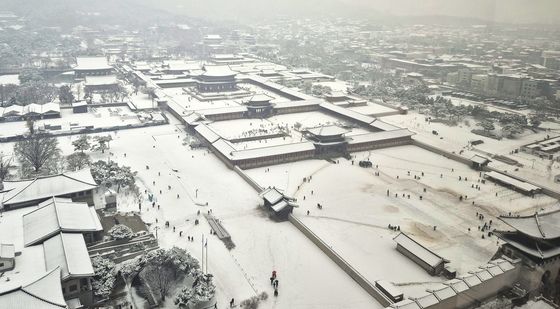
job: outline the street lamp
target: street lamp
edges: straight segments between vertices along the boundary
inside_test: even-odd
[[[199,189],[195,189],[195,198],[197,198],[198,190]]]

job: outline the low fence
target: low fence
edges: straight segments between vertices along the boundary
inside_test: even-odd
[[[369,294],[379,302],[384,307],[391,305],[393,302],[371,282],[364,277],[329,246],[299,220],[291,214],[289,216],[289,221],[305,235],[309,239],[316,245],[334,262],[343,270],[355,281]]]

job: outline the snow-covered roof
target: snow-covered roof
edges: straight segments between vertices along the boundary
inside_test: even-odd
[[[8,205],[29,202],[43,199],[47,199],[54,196],[58,196],[90,190],[97,187],[89,169],[84,169],[74,172],[70,172],[57,175],[45,176],[30,180],[8,181],[4,181],[4,190],[7,192],[1,193],[0,198],[4,205]]]
[[[474,155],[471,159],[471,161],[480,165],[482,165],[488,163],[490,160],[488,158],[478,155]]]
[[[240,113],[245,112],[247,111],[247,107],[242,105],[238,106],[234,106],[218,108],[205,109],[197,110],[197,113],[201,114],[205,116],[214,115],[226,114],[231,113]]]
[[[86,101],[77,101],[72,103],[71,102],[72,107],[79,107],[86,106],[88,105]]]
[[[60,308],[67,308],[67,306],[63,296],[60,278],[60,267],[56,267],[27,283],[5,290],[0,290],[0,308],[12,308],[16,309],[37,308],[43,309]]]
[[[77,66],[73,69],[78,70],[105,70],[113,68],[108,64],[106,57],[79,57],[75,60],[77,61]]]
[[[289,108],[299,107],[308,106],[318,106],[321,104],[321,100],[302,100],[298,101],[293,101],[287,102],[275,103],[274,109],[279,110]]]
[[[489,264],[479,268],[484,269],[485,269],[493,276],[497,276],[503,274],[504,272],[499,266],[491,264]]]
[[[5,259],[13,259],[15,256],[15,246],[12,244],[0,244],[0,258]]]
[[[442,301],[451,297],[455,296],[457,293],[456,293],[451,286],[441,284],[440,286],[433,288],[427,289],[427,291],[432,293],[441,301]]]
[[[485,176],[515,187],[526,192],[539,191],[541,188],[520,180],[514,178],[504,174],[493,171],[485,172]]]
[[[403,292],[392,283],[388,281],[384,280],[379,280],[374,283],[380,287],[386,292],[392,296],[396,297],[397,296],[403,295]]]
[[[391,305],[390,308],[401,309],[421,309],[421,307],[414,301],[409,299],[405,299],[405,300],[399,302]]]
[[[227,141],[223,139],[219,139],[211,145],[219,152],[231,160],[234,152],[236,151],[234,147]]]
[[[222,138],[208,126],[204,124],[201,124],[195,127],[195,131],[199,134],[210,143],[215,143],[218,139]]]
[[[510,263],[510,262],[503,259],[498,259],[491,261],[488,263],[499,266],[504,272],[511,270],[515,268],[515,266]]]
[[[393,240],[398,244],[414,255],[419,259],[430,266],[435,267],[442,263],[448,262],[447,260],[441,257],[417,242],[411,238],[407,235],[401,232],[400,234],[396,236]]]
[[[310,151],[314,151],[315,147],[313,143],[309,142],[301,142],[303,143],[298,143],[279,145],[267,147],[258,148],[241,150],[232,152],[232,159],[237,160],[255,159],[256,158],[273,156],[294,153]]]
[[[400,129],[398,130],[386,131],[378,132],[374,132],[356,135],[349,136],[348,139],[350,145],[355,144],[359,144],[363,143],[380,141],[390,139],[412,136],[415,133],[413,133],[407,129]]]
[[[436,296],[433,293],[425,292],[424,293],[414,297],[410,298],[415,301],[422,308],[427,308],[431,306],[435,305],[440,302],[439,301]]]
[[[91,232],[103,230],[98,216],[93,207],[89,207],[86,203],[73,203],[70,199],[58,198],[54,197],[40,204],[40,208],[28,213],[23,216],[24,244],[26,246],[37,244],[60,232]]]
[[[534,215],[528,216],[513,217],[505,216],[501,216],[500,220],[522,233],[535,238],[550,239],[560,238],[560,210],[555,210],[555,211],[544,213],[540,213],[536,212]]]
[[[51,113],[60,113],[60,105],[57,103],[51,102],[42,105],[42,111],[41,109],[42,114]]]
[[[4,110],[3,116],[5,117],[10,116],[19,116],[23,114],[23,106],[17,105],[13,105],[6,107]]]
[[[93,276],[94,272],[84,239],[82,234],[70,233],[59,233],[59,234],[47,240],[43,244],[43,248],[45,256],[45,262],[48,269],[59,266],[61,267],[61,279],[64,280],[68,278],[75,278]]]
[[[320,107],[329,111],[337,114],[341,116],[346,117],[364,124],[370,124],[376,120],[376,118],[364,115],[355,111],[344,108],[331,103],[328,103],[324,102],[320,104]]]
[[[50,113],[60,113],[60,108],[59,104],[52,102],[44,104],[37,104],[33,103],[25,106],[16,105],[12,105],[7,107],[0,107],[0,117],[18,116],[39,115]]]
[[[459,279],[463,280],[470,288],[475,286],[481,284],[481,281],[476,275],[472,274],[468,274],[461,276]]]
[[[285,200],[283,200],[274,205],[272,207],[273,210],[278,213],[285,209],[286,207],[290,206],[289,202]]]
[[[202,75],[212,77],[227,77],[234,76],[238,73],[230,69],[230,67],[226,65],[218,66],[205,65],[203,68],[204,73],[203,71]]]
[[[281,200],[283,199],[284,195],[274,187],[267,189],[261,193],[262,198],[272,205],[276,204],[277,203]]]
[[[370,123],[369,125],[374,128],[383,131],[388,131],[401,129],[398,127],[393,125],[378,119],[377,119]]]
[[[316,136],[327,136],[325,137],[332,136],[337,136],[345,134],[349,132],[349,130],[340,127],[335,125],[326,125],[328,126],[324,126],[308,129],[308,131],[312,134]]]
[[[494,234],[505,241],[510,245],[527,254],[531,255],[540,259],[547,259],[555,257],[560,255],[560,247],[554,246],[539,246],[538,242],[534,241],[534,242],[519,241],[516,233],[499,231],[495,230]]]
[[[470,273],[474,274],[483,282],[492,279],[493,276],[487,270],[483,269],[479,269],[469,272]]]
[[[110,85],[114,85],[118,83],[117,78],[115,75],[108,75],[106,76],[86,76],[85,79],[85,85],[88,86],[99,86]]]
[[[453,279],[446,281],[444,284],[450,287],[457,293],[459,293],[469,289],[468,285],[462,280],[456,279]]]
[[[255,94],[250,98],[248,102],[267,102],[273,99],[273,98],[265,94]]]

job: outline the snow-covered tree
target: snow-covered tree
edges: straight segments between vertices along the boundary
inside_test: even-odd
[[[201,302],[206,302],[212,299],[215,295],[215,286],[212,280],[213,276],[210,274],[206,274],[198,273],[198,274],[193,283],[192,287],[185,287],[181,289],[179,293],[175,296],[174,303],[180,308],[187,308],[191,306],[195,305]]]
[[[86,135],[81,135],[79,138],[72,142],[73,147],[74,145],[74,150],[79,152],[84,153],[84,151],[89,150],[92,146],[90,142],[90,137]]]
[[[100,160],[100,161],[95,162],[91,165],[91,169],[92,175],[94,179],[97,183],[106,187],[117,186],[117,192],[120,192],[120,188],[131,188],[135,187],[135,178],[136,172],[133,172],[130,167],[124,166],[119,166],[115,161],[108,162]]]
[[[510,123],[505,125],[501,127],[502,132],[502,136],[509,138],[513,138],[515,135],[523,133],[524,129],[522,127],[515,123]]]
[[[95,296],[99,297],[104,298],[108,297],[111,293],[114,287],[116,278],[115,268],[115,264],[111,261],[107,259],[100,257],[96,257],[92,259],[92,264],[94,271],[95,275],[92,279],[92,286]]]
[[[487,132],[491,131],[495,129],[495,127],[492,121],[488,120],[485,120],[477,124],[483,128],[485,132]]]
[[[121,224],[117,224],[112,227],[108,232],[108,234],[112,239],[117,240],[128,239],[132,238],[133,234],[133,232],[128,226]]]
[[[42,174],[49,174],[57,171],[58,167],[57,164],[61,162],[60,157],[61,150],[58,147],[58,142],[56,138],[44,135],[33,135],[25,139],[17,142],[14,146],[14,152],[18,160],[21,164],[22,172],[22,177],[30,177]]]
[[[91,159],[89,155],[82,152],[76,152],[66,157],[66,166],[67,170],[74,171],[84,168],[90,164],[91,160]]]
[[[195,304],[194,301],[194,290],[190,287],[183,287],[175,297],[174,302],[174,304],[180,308],[188,308],[193,305]]]
[[[112,141],[112,139],[111,135],[106,135],[108,136],[95,136],[94,139],[96,142],[96,144],[92,145],[91,148],[92,151],[100,151],[102,154],[106,150],[110,148],[110,141]]]
[[[74,102],[75,99],[70,87],[71,86],[65,85],[64,85],[59,88],[59,99],[61,103],[70,103]]]

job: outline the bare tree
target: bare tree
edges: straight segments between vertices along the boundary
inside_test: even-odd
[[[143,270],[143,275],[146,280],[151,286],[159,292],[162,302],[164,302],[167,295],[169,293],[175,282],[175,274],[173,270],[167,267],[158,267],[153,265],[149,265]]]
[[[40,174],[45,171],[49,172],[49,169],[57,164],[56,160],[60,157],[60,150],[58,147],[58,142],[55,138],[44,135],[33,135],[25,139],[17,142],[14,146],[14,153],[22,165],[22,171],[24,176],[28,176]]]

